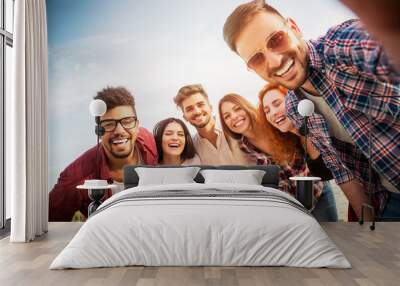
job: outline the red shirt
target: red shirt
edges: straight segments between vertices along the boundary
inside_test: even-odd
[[[88,206],[91,202],[87,190],[80,190],[76,188],[79,185],[83,184],[85,180],[96,178],[96,152],[97,146],[95,146],[84,153],[67,167],[60,175],[57,182],[53,188],[49,195],[49,221],[71,221],[74,214],[78,210],[87,217],[87,212]],[[140,152],[145,164],[149,165],[153,165],[157,164],[157,151],[153,135],[144,128],[140,128],[135,146]],[[104,179],[111,183],[113,182],[107,163],[107,157],[101,144],[99,149],[100,153],[99,159],[100,173],[100,179]],[[111,190],[107,190],[104,200],[110,197],[112,194]]]

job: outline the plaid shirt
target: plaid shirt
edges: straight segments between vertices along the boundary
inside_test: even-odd
[[[289,180],[290,177],[297,176],[304,176],[308,175],[308,171],[302,154],[296,153],[295,157],[291,165],[286,165],[284,166],[280,165],[281,169],[279,173],[279,189],[285,192],[289,193],[294,196],[296,195],[296,185],[294,181]],[[249,157],[249,161],[253,162],[257,165],[269,165],[276,164],[270,155],[263,152],[249,142],[246,137],[242,136],[242,137],[239,141],[239,148]]]
[[[363,28],[358,20],[349,20],[329,30],[326,35],[315,41],[307,42],[309,55],[308,78],[312,85],[325,100],[340,122],[364,156],[371,159],[371,165],[379,174],[383,176],[395,187],[400,191],[400,74],[395,71],[382,49]],[[296,95],[294,91],[290,91],[286,106],[288,115],[295,123],[298,128],[301,123],[301,116],[296,113],[293,99]],[[345,168],[331,170],[339,183],[348,181],[351,177]],[[334,159],[330,156],[325,156],[327,166],[332,165],[329,161]],[[368,139],[371,134],[371,147]],[[369,114],[373,120],[369,123]]]
[[[325,164],[331,171],[337,183],[341,184],[356,178],[361,182],[367,193],[369,189],[374,193],[372,198],[376,211],[382,212],[386,204],[387,196],[387,192],[380,182],[379,177],[376,172],[372,169],[371,186],[369,184],[369,164],[368,159],[355,145],[338,140],[334,137],[330,137],[326,123],[322,115],[314,112],[308,119],[307,123],[308,131],[307,137],[319,151]],[[304,96],[300,93],[289,92],[285,99],[287,114],[292,120],[298,130],[304,124],[304,118],[297,112],[297,106],[299,102]]]
[[[385,54],[382,49],[361,26],[359,20],[351,20],[329,30],[327,35],[316,41],[308,42],[309,54],[309,60],[308,79],[336,115],[339,121],[350,135],[356,145],[367,158],[371,158],[372,166],[377,172],[383,176],[396,188],[400,191],[400,75],[391,66]],[[371,149],[368,141],[371,134]],[[369,123],[368,114],[373,120]]]

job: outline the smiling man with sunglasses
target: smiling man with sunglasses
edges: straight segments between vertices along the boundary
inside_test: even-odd
[[[304,121],[297,111],[298,99],[307,98],[315,103],[317,111],[324,116],[336,148],[333,152],[340,157],[343,167],[333,164],[334,159],[321,150],[327,150],[326,142],[313,142],[319,148],[327,166],[331,166],[336,180],[346,195],[357,216],[361,215],[361,205],[367,201],[366,192],[370,174],[365,162],[371,159],[372,171],[377,177],[371,178],[372,183],[378,182],[373,189],[376,209],[385,218],[385,211],[388,217],[400,215],[400,165],[400,75],[394,69],[381,46],[371,37],[358,20],[350,20],[330,29],[327,34],[314,41],[304,40],[296,23],[290,18],[286,19],[275,9],[262,1],[254,1],[238,6],[227,19],[224,26],[224,38],[230,48],[244,60],[248,68],[270,83],[284,86],[290,90],[286,100],[287,114],[299,129]],[[310,127],[317,127],[319,122],[313,122],[311,117]],[[310,128],[310,131],[321,132],[316,128]],[[370,133],[373,139],[370,144]]]
[[[105,132],[101,138],[100,155],[100,179],[104,179],[110,182],[122,185],[123,177],[123,166],[128,165],[142,164],[155,165],[157,162],[157,153],[154,138],[150,132],[139,126],[134,99],[128,90],[122,87],[108,87],[99,92],[95,98],[103,100],[107,106],[107,111],[100,119],[100,125],[104,128]],[[70,221],[78,210],[83,216],[87,217],[87,208],[90,202],[88,195],[86,190],[77,190],[76,186],[82,184],[86,179],[95,179],[97,166],[96,161],[96,146],[87,151],[73,162],[61,173],[57,183],[50,192],[49,203],[49,221]],[[110,191],[106,193],[105,199],[111,196],[112,192]]]

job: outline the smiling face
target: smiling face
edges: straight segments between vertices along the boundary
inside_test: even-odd
[[[181,156],[184,150],[186,142],[185,138],[185,134],[184,130],[180,124],[176,122],[170,122],[166,127],[163,133],[162,138],[162,150],[164,154],[165,157],[165,155],[176,156]]]
[[[106,132],[102,137],[101,143],[105,151],[108,158],[114,159],[118,159],[127,158],[133,154],[134,147],[137,136],[138,130],[138,123],[134,128],[128,129],[124,128],[119,122],[114,131]],[[127,106],[118,106],[109,110],[101,117],[100,121],[107,120],[117,120],[128,117],[136,116],[131,106]]]
[[[250,117],[243,108],[239,105],[235,103],[228,101],[222,102],[221,109],[222,118],[226,125],[233,133],[242,134],[251,129],[251,121]]]
[[[274,127],[278,129],[284,133],[288,132],[294,128],[294,126],[290,119],[286,116],[285,101],[285,96],[279,89],[273,89],[266,92],[262,102],[264,111],[267,121],[271,123]]]
[[[306,71],[307,63],[307,47],[305,42],[302,38],[298,28],[293,20],[286,21],[278,15],[266,12],[260,12],[246,25],[239,35],[235,43],[237,52],[242,59],[261,77],[272,84],[278,84],[290,89],[295,89],[301,86],[305,82],[307,73]]]
[[[183,117],[192,125],[197,128],[203,128],[210,123],[211,119],[212,108],[207,99],[200,93],[195,93],[182,101],[181,106],[183,113]]]

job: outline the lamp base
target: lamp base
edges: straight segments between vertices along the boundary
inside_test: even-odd
[[[296,181],[296,199],[308,210],[312,210],[314,207],[314,194],[313,185],[314,181],[318,181],[322,178],[316,177],[302,177],[298,176],[300,177],[290,177],[290,180],[295,181]]]
[[[88,216],[90,217],[97,209],[101,204],[101,200],[102,200],[106,192],[106,189],[88,189],[88,194],[89,198],[93,201],[89,204],[88,209]]]
[[[87,189],[88,191],[88,195],[89,197],[92,201],[88,207],[88,216],[89,216],[94,213],[101,204],[101,201],[104,197],[108,189],[112,189],[117,187],[116,185],[107,183],[107,180],[97,180],[93,179],[95,180],[85,180],[85,184],[77,186],[77,189]]]
[[[88,217],[90,217],[97,209],[101,204],[101,202],[99,201],[93,201],[89,204],[88,209]]]
[[[313,207],[313,202],[314,198],[313,193],[313,181],[297,181],[296,190],[296,197],[303,205],[306,209],[311,210]]]

